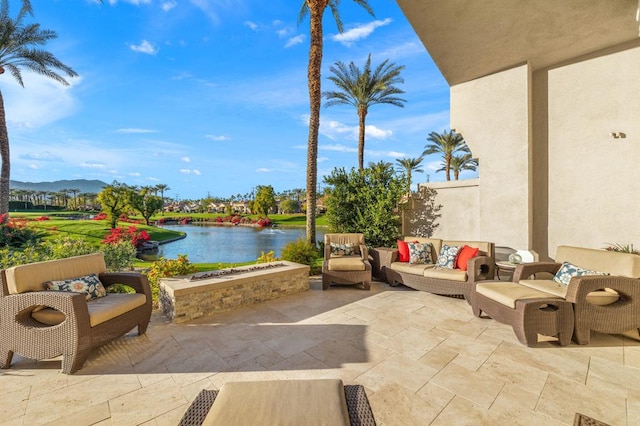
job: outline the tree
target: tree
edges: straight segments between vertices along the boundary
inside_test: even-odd
[[[146,225],[150,225],[150,217],[162,209],[163,203],[162,198],[151,194],[152,191],[144,188],[138,191],[131,189],[128,194],[128,204],[143,217]]]
[[[168,185],[164,184],[158,184],[157,183],[156,188],[160,193],[161,198],[162,200],[162,204],[161,215],[164,216],[164,192],[167,191],[171,190],[171,189]]]
[[[101,205],[103,210],[108,216],[111,229],[115,229],[120,215],[126,211],[128,207],[130,188],[125,184],[113,181],[113,183],[104,187],[97,197],[98,201]]]
[[[421,173],[424,172],[420,165],[423,160],[423,157],[419,157],[417,158],[405,158],[395,160],[399,164],[398,171],[404,172],[407,180],[406,193],[411,193],[412,173],[413,172]]]
[[[323,16],[328,6],[331,11],[339,32],[343,33],[343,26],[338,10],[339,0],[303,0],[298,20],[299,24],[308,14],[310,18],[310,45],[308,65],[308,88],[310,103],[310,109],[308,143],[307,160],[306,194],[307,198],[306,217],[306,232],[307,242],[315,246],[316,233],[315,228],[317,172],[318,135],[319,131],[321,99],[322,95],[321,88],[321,73],[323,49]],[[366,0],[352,0],[372,15],[373,11]]]
[[[459,175],[461,171],[466,170],[476,171],[478,164],[478,160],[472,157],[472,153],[468,153],[460,156],[452,156],[451,161],[451,169],[453,172],[455,181],[459,180]],[[436,172],[444,171],[444,163],[443,167]]]
[[[388,104],[403,107],[406,100],[395,96],[405,92],[394,85],[405,82],[400,74],[405,67],[396,65],[385,60],[372,71],[371,66],[371,55],[369,54],[362,71],[352,61],[348,66],[339,60],[329,69],[334,75],[327,78],[336,85],[338,90],[323,92],[323,96],[328,99],[325,106],[342,105],[351,105],[356,108],[359,120],[358,153],[358,159],[359,169],[363,169],[364,163],[365,130],[366,118],[370,106],[377,104]]]
[[[255,199],[253,203],[252,210],[261,217],[268,217],[269,211],[277,206],[275,198],[275,193],[273,187],[270,185],[264,186],[260,185],[256,187],[256,195]]]
[[[70,189],[68,189],[68,192],[72,194],[73,198],[73,207],[76,211],[78,208],[77,196],[80,191],[80,189],[74,188]]]
[[[300,210],[300,205],[299,201],[291,199],[292,198],[288,198],[283,200],[280,202],[280,211],[285,214],[298,213]]]
[[[400,219],[398,215],[398,207],[405,185],[402,179],[395,174],[392,166],[388,163],[376,163],[362,170],[352,168],[349,173],[343,168],[334,169],[330,175],[325,177],[324,181],[327,185],[327,198],[325,202],[327,209],[326,217],[331,232],[347,233],[354,232],[363,233],[367,244],[375,247],[380,246],[388,247],[394,245],[399,235],[399,229]]]
[[[24,0],[21,8],[15,20],[9,16],[9,0],[2,0],[0,7],[0,75],[7,70],[23,88],[24,86],[21,70],[23,68],[48,77],[64,85],[70,85],[57,71],[61,72],[69,77],[76,77],[77,73],[57,59],[53,54],[38,47],[58,37],[54,31],[41,29],[39,23],[25,24],[23,21],[26,15],[32,15],[32,8],[29,0]],[[3,97],[0,90],[0,157],[1,161],[0,174],[0,214],[8,212],[9,189],[10,179],[10,156],[9,141]]]
[[[423,156],[429,155],[441,152],[444,165],[443,169],[445,172],[447,181],[451,180],[450,176],[451,162],[452,156],[456,154],[462,154],[471,153],[465,141],[461,135],[451,130],[441,133],[433,132],[429,133],[427,140],[432,143],[425,145],[425,151],[423,152]]]

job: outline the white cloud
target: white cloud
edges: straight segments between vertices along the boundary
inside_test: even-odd
[[[160,182],[160,179],[153,177],[147,177],[146,180],[154,182]]]
[[[30,169],[35,170],[39,169],[39,167],[38,166],[34,164],[30,164],[29,167]]]
[[[298,44],[300,44],[304,42],[306,38],[306,34],[301,34],[288,39],[288,40],[285,45],[285,48],[288,48]]]
[[[319,150],[332,151],[340,152],[355,153],[358,151],[357,148],[353,147],[349,147],[344,145],[338,144],[328,144],[326,145],[322,144],[318,146]]]
[[[192,172],[192,174],[199,176],[201,175],[201,172],[199,170],[195,169],[193,169]]]
[[[94,162],[85,162],[81,164],[81,167],[85,168],[104,169],[106,168],[106,165],[104,163]]]
[[[425,164],[424,163],[424,168],[430,171],[431,171],[435,172],[442,167],[442,162],[440,161],[432,161]]]
[[[27,160],[48,161],[62,161],[61,157],[57,156],[49,151],[44,151],[36,153],[28,153],[20,155],[19,158]]]
[[[116,130],[116,133],[123,133],[130,134],[128,133],[135,134],[140,134],[157,133],[157,130],[138,128],[121,128]]]
[[[245,21],[244,24],[246,26],[252,30],[255,31],[258,29],[258,25],[254,22],[250,21]]]
[[[317,163],[321,163],[329,160],[329,158],[327,157],[318,157],[317,159]]]
[[[132,176],[137,177],[142,175],[138,172],[132,172],[128,174],[130,175],[128,176]]]
[[[188,174],[186,175],[192,174],[200,177],[201,173],[199,170],[195,169],[180,169],[179,172],[183,174]]]
[[[130,49],[134,51],[151,55],[155,55],[158,53],[159,49],[152,45],[149,41],[145,40],[141,40],[143,41],[138,45],[131,44],[129,45]]]
[[[169,1],[162,2],[161,7],[163,11],[167,12],[176,7],[177,6],[177,2],[173,0],[169,0]]]
[[[220,23],[220,10],[227,10],[244,11],[246,8],[242,1],[234,0],[217,0],[213,1],[209,0],[190,0],[191,3],[198,8],[211,20],[215,23]]]
[[[377,139],[387,139],[392,136],[392,132],[391,130],[387,130],[381,129],[377,127],[374,125],[365,125],[365,131],[366,137],[369,137]]]
[[[190,158],[185,156],[186,157],[182,157],[181,160],[182,161],[186,163],[188,163],[192,160]]]
[[[256,172],[261,173],[268,173],[273,171],[273,169],[265,168],[260,168],[256,169]]]
[[[183,174],[191,174],[191,170],[189,169],[180,169],[179,172]]]
[[[281,38],[284,38],[289,36],[295,32],[295,28],[291,26],[287,26],[276,30],[276,34]]]
[[[226,141],[232,139],[228,136],[224,135],[214,135],[208,134],[210,135],[205,135],[205,137],[213,141]]]
[[[383,20],[377,20],[370,23],[354,27],[342,33],[337,34],[331,37],[333,41],[338,42],[346,46],[351,46],[355,42],[366,38],[373,33],[374,30],[380,27],[388,25],[392,22],[392,18],[388,18]]]

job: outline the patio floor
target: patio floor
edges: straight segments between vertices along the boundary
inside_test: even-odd
[[[199,390],[219,388],[227,381],[277,379],[340,378],[347,384],[364,384],[378,425],[520,424],[525,425],[572,424],[576,411],[614,425],[640,424],[640,344],[635,333],[625,336],[593,335],[589,346],[560,347],[552,341],[529,349],[518,342],[510,327],[486,318],[474,318],[466,301],[373,282],[371,292],[349,287],[333,287],[323,292],[318,276],[311,279],[311,291],[182,324],[172,324],[155,311],[146,336],[137,337],[134,332],[94,351],[82,370],[73,375],[59,374],[60,360],[36,362],[16,356],[10,370],[0,370],[0,425],[59,425],[176,425]]]

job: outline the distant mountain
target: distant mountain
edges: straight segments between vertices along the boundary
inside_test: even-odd
[[[51,182],[25,182],[10,180],[10,189],[17,189],[52,192],[58,192],[63,189],[77,189],[81,192],[88,193],[99,193],[102,189],[104,187],[108,185],[107,183],[97,180],[76,179],[78,180],[63,180]]]

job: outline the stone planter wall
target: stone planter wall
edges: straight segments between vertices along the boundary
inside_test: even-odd
[[[285,265],[278,267],[198,280],[190,281],[191,276],[167,278],[160,280],[160,307],[164,315],[168,316],[174,323],[182,322],[244,306],[280,297],[280,296],[298,293],[309,289],[309,266],[287,261],[271,262]],[[232,268],[240,271],[249,269],[257,265]]]

